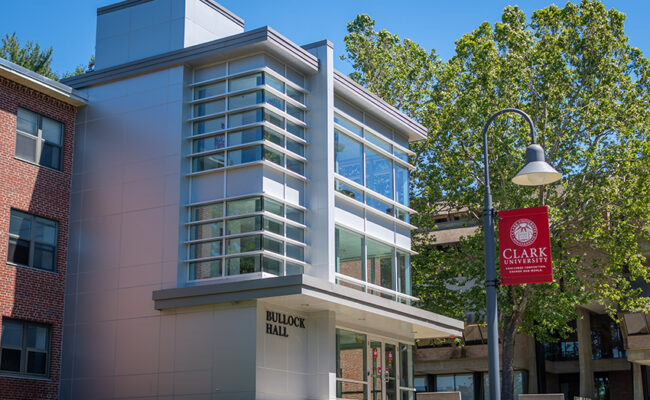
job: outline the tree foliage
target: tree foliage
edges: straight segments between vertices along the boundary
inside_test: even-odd
[[[501,115],[489,129],[490,180],[496,210],[549,205],[555,282],[547,284],[503,286],[499,289],[500,327],[504,344],[504,399],[512,396],[512,379],[505,371],[512,366],[512,354],[505,354],[517,331],[524,331],[546,341],[569,332],[567,323],[576,317],[575,306],[597,301],[613,314],[620,310],[646,310],[650,303],[635,283],[649,282],[650,272],[640,247],[650,238],[650,129],[650,65],[639,49],[630,46],[624,32],[625,15],[594,1],[585,0],[580,4],[567,3],[563,9],[553,5],[534,12],[529,20],[517,6],[504,8],[501,22],[491,25],[486,22],[456,41],[456,54],[444,63],[408,39],[403,40],[383,30],[376,32],[372,18],[361,15],[348,25],[346,49],[355,71],[351,77],[430,128],[428,140],[413,145],[415,170],[412,175],[412,207],[421,213],[413,218],[422,231],[414,236],[414,248],[420,253],[413,261],[414,288],[427,309],[461,318],[473,311],[481,320],[485,307],[483,243],[480,218],[483,202],[482,126],[491,114],[503,108],[516,107],[526,111],[537,124],[538,142],[545,148],[548,162],[564,175],[560,185],[539,188],[519,187],[509,181],[523,165],[523,152],[530,140],[528,125],[518,116]],[[435,216],[452,210],[465,212],[480,228],[453,246],[439,246],[428,232],[435,229]]]

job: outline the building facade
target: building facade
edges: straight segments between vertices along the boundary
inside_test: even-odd
[[[409,142],[426,138],[426,129],[333,69],[333,46],[328,40],[299,47],[268,27],[245,31],[243,20],[210,0],[130,0],[98,9],[96,71],[65,81],[88,97],[88,105],[77,115],[65,316],[61,398],[363,399],[414,399],[412,350],[415,339],[461,335],[464,323],[412,307],[410,281],[410,231],[408,199]]]
[[[13,399],[57,398],[59,389],[68,232],[68,221],[72,167],[75,115],[77,108],[85,104],[85,100],[80,93],[67,86],[43,77],[8,61],[0,59],[0,260],[0,394],[2,398]]]

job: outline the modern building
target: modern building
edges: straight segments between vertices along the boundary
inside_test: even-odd
[[[68,224],[75,118],[76,109],[86,104],[84,96],[75,90],[0,58],[0,260],[0,384],[0,398],[9,399],[56,398],[59,390],[68,232]]]
[[[573,400],[574,396],[581,396],[595,400],[650,400],[650,367],[650,314],[628,313],[618,316],[622,323],[618,324],[607,315],[602,307],[591,304],[578,309],[579,318],[572,324],[574,331],[570,336],[555,343],[544,345],[528,335],[518,334],[515,340],[514,376],[515,380],[515,393],[564,393],[567,400]],[[440,339],[418,340],[415,352],[415,386],[419,392],[460,391],[464,400],[479,400],[490,399],[487,387],[488,356],[487,347],[487,330],[484,325],[474,323],[472,314],[468,314],[463,336],[457,339]],[[438,229],[432,233],[438,246],[453,246],[463,236],[475,234],[477,230],[477,222],[469,218],[466,210],[458,212],[452,211],[439,215],[436,221]],[[650,294],[650,286],[645,284],[645,295]]]
[[[61,399],[135,398],[184,399],[414,399],[412,352],[415,339],[461,335],[464,323],[412,307],[409,258],[412,254],[408,204],[409,142],[426,138],[426,129],[333,69],[333,46],[328,40],[299,47],[269,27],[245,31],[243,20],[211,0],[127,0],[97,10],[96,70],[64,81],[88,98],[88,105],[78,113],[76,126],[61,388]]]

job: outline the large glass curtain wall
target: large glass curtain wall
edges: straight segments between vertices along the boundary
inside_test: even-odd
[[[191,169],[193,173],[264,160],[269,161],[298,175],[304,175],[305,117],[306,110],[304,89],[267,71],[262,71],[206,81],[193,85],[192,116],[192,136]]]
[[[187,252],[188,280],[192,281],[264,271],[276,275],[289,275],[302,273],[304,262],[304,235],[305,227],[303,210],[263,196],[255,196],[199,205],[190,207],[190,220],[187,224]]]
[[[335,113],[335,172],[340,176],[363,187],[363,190],[338,178],[335,183],[335,189],[345,195],[368,205],[377,210],[408,222],[409,188],[409,168],[413,168],[408,162],[408,153],[396,144],[392,144],[373,133],[367,128],[344,117],[339,113]],[[389,203],[386,199],[394,201]]]
[[[340,227],[336,227],[335,238],[337,283],[350,287],[388,298],[404,301],[408,303],[411,292],[410,273],[410,257],[408,253],[388,245]]]

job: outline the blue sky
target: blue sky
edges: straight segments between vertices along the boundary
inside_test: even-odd
[[[493,23],[499,20],[504,7],[508,5],[518,5],[529,15],[535,10],[550,5],[553,1],[525,0],[486,0],[480,1],[444,0],[404,0],[400,2],[379,0],[329,0],[324,2],[303,0],[220,0],[221,4],[245,20],[246,30],[268,25],[299,45],[324,39],[328,39],[334,43],[336,56],[344,53],[343,39],[346,33],[346,24],[360,13],[367,13],[376,20],[378,28],[383,28],[402,37],[408,37],[429,50],[433,48],[444,60],[454,54],[454,41],[463,34],[472,30],[485,21]],[[0,15],[0,35],[16,32],[21,42],[32,40],[45,47],[54,46],[53,70],[59,73],[71,71],[79,64],[85,64],[94,51],[96,19],[96,8],[117,2],[116,0],[29,0],[13,1],[5,0],[3,4],[3,11]],[[648,58],[650,51],[650,2],[643,0],[603,0],[606,6],[623,12],[627,15],[626,32],[632,45],[640,48]],[[336,59],[336,68],[346,73],[351,71],[349,63]],[[554,2],[562,7],[565,1]]]

